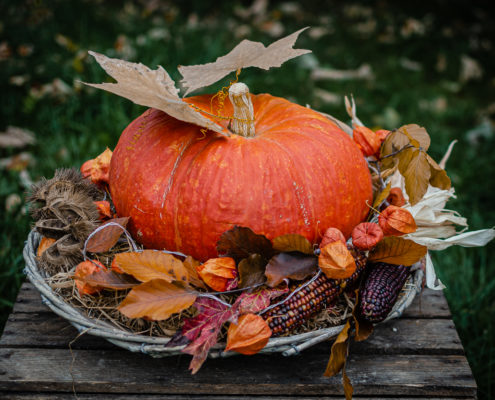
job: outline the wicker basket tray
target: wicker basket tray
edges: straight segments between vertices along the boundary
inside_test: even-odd
[[[164,347],[171,339],[164,337],[155,337],[136,334],[119,329],[105,321],[90,318],[64,301],[62,297],[53,291],[45,281],[46,275],[38,269],[36,258],[36,251],[42,236],[35,231],[31,231],[27,239],[23,253],[26,264],[25,272],[28,278],[41,294],[42,300],[53,312],[69,321],[79,332],[101,337],[118,346],[134,352],[141,352],[154,357],[162,357],[182,354],[181,350],[186,346]],[[294,355],[307,348],[338,335],[345,325],[338,325],[333,327],[324,328],[300,334],[270,339],[260,353],[281,353],[285,356]],[[406,283],[400,296],[386,320],[400,317],[405,309],[410,305],[417,293],[420,293],[422,287],[423,271],[418,267]],[[225,344],[218,344],[211,348],[209,358],[227,357],[238,354],[237,352],[224,352]]]

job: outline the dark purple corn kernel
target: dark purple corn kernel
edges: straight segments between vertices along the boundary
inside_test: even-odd
[[[383,321],[387,316],[391,310],[397,299],[401,290],[405,283],[410,273],[410,268],[403,265],[395,265],[383,263],[379,263],[370,265],[366,279],[360,293],[360,306],[359,311],[363,318],[369,322],[376,323]]]

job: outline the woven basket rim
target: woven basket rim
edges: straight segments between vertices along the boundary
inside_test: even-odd
[[[134,352],[141,352],[156,357],[161,357],[182,354],[181,350],[186,346],[165,347],[171,338],[146,336],[129,332],[119,329],[105,321],[90,318],[66,302],[61,296],[54,292],[45,281],[45,277],[39,269],[36,259],[36,252],[42,236],[33,229],[29,234],[24,247],[23,254],[26,265],[25,272],[29,280],[41,294],[42,302],[58,315],[67,320],[82,334],[86,333],[103,338],[118,346]],[[281,353],[285,356],[298,354],[303,350],[316,344],[329,339],[338,335],[343,328],[343,324],[327,328],[323,328],[309,332],[283,337],[271,338],[260,353]],[[422,269],[417,268],[404,288],[403,292],[384,322],[401,316],[403,312],[412,302],[414,298],[422,290],[423,273]],[[225,344],[219,342],[209,351],[209,358],[226,357],[239,354],[233,351],[225,352]]]

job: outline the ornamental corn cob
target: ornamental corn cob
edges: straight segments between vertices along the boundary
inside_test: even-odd
[[[377,263],[372,266],[364,283],[364,285],[360,293],[360,312],[363,318],[373,323],[377,323],[383,321],[388,315],[396,301],[400,292],[410,273],[410,268],[403,265],[395,265],[383,263]]]
[[[267,321],[269,326],[272,331],[272,338],[280,335],[289,332],[298,327],[311,317],[319,312],[336,299],[344,289],[349,287],[357,281],[366,264],[366,258],[363,253],[351,250],[356,262],[356,270],[352,276],[346,279],[337,280],[327,278],[323,273],[313,282],[298,292],[286,302],[270,310],[261,316]],[[291,287],[291,292],[304,284],[304,282]]]

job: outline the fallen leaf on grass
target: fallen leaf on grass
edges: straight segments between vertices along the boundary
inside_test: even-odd
[[[117,242],[124,231],[129,219],[127,216],[122,218],[117,218],[106,221],[104,224],[97,228],[96,232],[89,237],[86,246],[86,250],[93,253],[105,252],[111,249]]]
[[[272,288],[277,286],[286,279],[302,280],[316,272],[317,268],[317,258],[313,256],[304,255],[300,253],[281,253],[271,258],[266,268],[267,285]]]
[[[416,243],[414,241],[394,236],[390,236],[385,238],[380,242],[378,244],[369,255],[368,260],[370,262],[381,262],[398,265],[410,266],[420,260],[426,255],[427,249],[426,247]]]
[[[272,334],[272,332],[266,321],[261,316],[253,314],[247,314],[240,316],[237,323],[231,323],[228,330],[226,351],[235,351],[241,354],[248,355],[252,355],[257,353],[266,346],[267,343]]]

